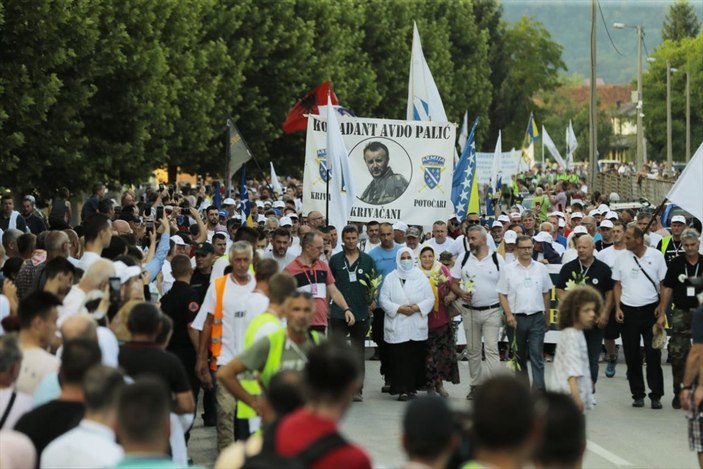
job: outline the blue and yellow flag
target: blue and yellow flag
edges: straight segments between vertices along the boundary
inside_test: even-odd
[[[522,151],[522,158],[525,162],[532,163],[534,162],[534,142],[540,138],[539,130],[535,120],[534,120],[532,112],[531,113],[529,119],[523,144]]]
[[[458,219],[463,221],[468,213],[480,213],[480,204],[478,186],[478,179],[476,176],[476,161],[475,130],[479,121],[478,116],[474,123],[461,156],[454,170],[451,199],[454,205]]]

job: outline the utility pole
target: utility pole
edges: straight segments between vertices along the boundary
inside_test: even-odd
[[[688,163],[690,159],[691,155],[691,143],[690,110],[690,70],[686,70],[686,135],[685,148],[686,146],[685,155],[685,162]]]
[[[597,114],[596,91],[596,0],[591,0],[591,28],[590,61],[590,103],[589,134],[590,138],[589,143],[589,182],[588,186],[591,193],[596,190],[597,176],[597,122],[596,118]]]

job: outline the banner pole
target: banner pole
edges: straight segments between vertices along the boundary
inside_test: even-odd
[[[326,179],[326,189],[325,210],[325,221],[329,226],[329,206],[330,192],[329,188],[330,184],[330,176],[331,172],[328,168],[326,171],[327,178]]]
[[[644,231],[644,234],[647,234],[651,226],[654,222],[656,217],[661,213],[667,200],[665,197],[660,204],[653,213],[651,218]]]

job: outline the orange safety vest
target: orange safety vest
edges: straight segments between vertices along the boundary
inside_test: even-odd
[[[213,315],[214,316],[211,330],[210,349],[212,359],[210,361],[210,368],[213,372],[217,371],[217,360],[220,355],[222,346],[223,314],[223,300],[225,288],[229,274],[224,276],[220,277],[215,280],[215,290],[216,300],[215,309]]]

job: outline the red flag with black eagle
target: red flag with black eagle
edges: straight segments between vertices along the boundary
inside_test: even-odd
[[[330,81],[325,81],[317,87],[309,92],[299,100],[293,108],[289,112],[283,125],[284,132],[288,134],[300,131],[306,131],[307,127],[307,114],[319,114],[318,105],[327,105],[327,95],[330,94],[332,105],[338,105],[338,101],[336,95],[332,89]]]

